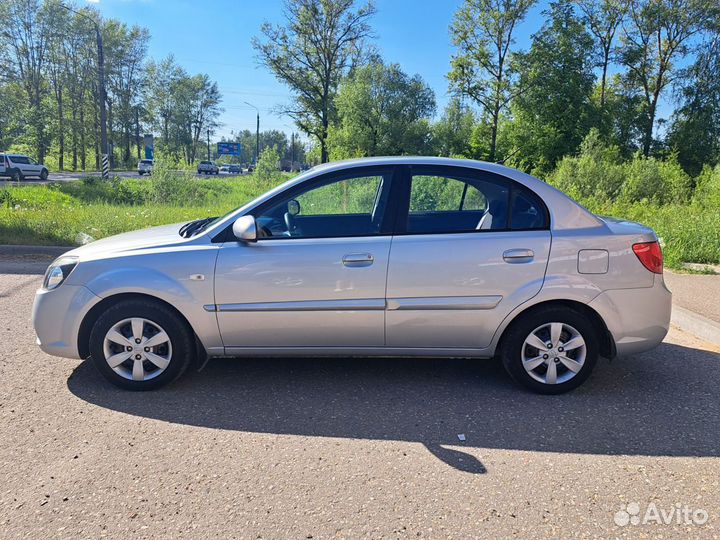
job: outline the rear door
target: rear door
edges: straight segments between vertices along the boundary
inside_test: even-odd
[[[544,278],[551,242],[548,213],[542,201],[526,188],[504,177],[476,170],[452,167],[413,166],[405,169],[405,195],[398,214],[397,233],[393,240],[388,271],[387,289],[386,342],[388,347],[415,348],[482,348],[488,346],[499,324],[510,311],[539,292]]]

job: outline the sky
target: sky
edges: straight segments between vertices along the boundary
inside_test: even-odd
[[[117,19],[130,25],[140,25],[149,29],[151,35],[148,57],[159,60],[172,53],[177,61],[189,74],[206,73],[217,82],[223,98],[221,124],[214,137],[230,136],[231,131],[255,128],[256,106],[260,112],[260,130],[276,129],[290,134],[295,128],[290,118],[280,116],[272,110],[289,101],[290,91],[265,68],[258,65],[251,43],[252,37],[260,35],[260,27],[264,21],[279,23],[283,21],[282,0],[117,0],[95,0],[90,3],[105,17]],[[403,70],[410,75],[419,74],[436,93],[438,115],[449,100],[446,76],[453,51],[448,29],[461,0],[375,0],[377,13],[371,21],[375,36],[374,43],[386,62],[400,64]],[[519,48],[528,49],[532,34],[542,26],[544,19],[542,12],[548,0],[540,0],[516,32],[516,43]]]

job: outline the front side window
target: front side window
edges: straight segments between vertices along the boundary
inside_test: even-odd
[[[345,175],[317,183],[313,182],[312,186],[281,198],[255,215],[259,238],[310,238],[364,236],[380,234],[385,209],[389,195],[390,173],[359,174]]]
[[[439,233],[468,232],[483,229],[498,230],[507,228],[507,206],[509,198],[509,188],[502,183],[489,180],[441,174],[442,175],[413,175],[411,179],[410,201],[406,232],[415,233]]]

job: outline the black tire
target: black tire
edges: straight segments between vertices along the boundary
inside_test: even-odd
[[[196,350],[193,333],[185,321],[169,308],[153,300],[136,299],[121,301],[107,309],[96,321],[91,331],[89,348],[94,365],[107,380],[120,388],[136,391],[152,390],[168,384],[180,377],[195,358]],[[105,336],[112,327],[119,322],[134,317],[139,317],[158,325],[168,334],[172,350],[169,363],[163,372],[149,380],[135,381],[124,377],[111,368],[105,359],[104,346]]]
[[[14,169],[11,174],[11,181],[18,182],[23,181],[24,177],[22,173],[19,169]]]
[[[537,393],[546,394],[560,394],[577,388],[589,377],[597,362],[599,351],[597,334],[598,330],[584,314],[571,308],[559,306],[540,307],[522,315],[512,323],[503,337],[500,354],[504,367],[512,379],[520,385]],[[579,371],[567,381],[553,384],[538,381],[525,370],[522,357],[525,341],[533,331],[546,324],[554,322],[564,323],[578,331],[585,343],[585,358]],[[571,372],[559,360],[555,360],[558,375]],[[548,367],[541,365],[535,371],[536,375]],[[538,351],[538,358],[546,353],[546,350]],[[532,346],[528,345],[528,353],[535,350]],[[547,352],[550,357],[552,351]]]
[[[48,173],[47,169],[43,169],[40,174],[40,178],[42,181],[46,181],[48,177],[49,173]]]

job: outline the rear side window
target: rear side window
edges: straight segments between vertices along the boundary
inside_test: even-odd
[[[507,204],[509,196],[509,188],[501,183],[482,179],[445,174],[433,175],[413,175],[411,179],[410,201],[406,232],[415,233],[440,233],[469,232],[482,229],[507,229]]]
[[[409,209],[406,224],[406,232],[418,234],[433,234],[485,231],[546,229],[549,223],[546,207],[536,195],[523,186],[509,179],[489,173],[448,169],[447,173],[439,169],[426,169],[428,173],[411,174]]]
[[[14,163],[19,164],[30,164],[30,161],[28,157],[24,156],[16,155],[14,156],[10,155],[12,156],[8,156]]]

